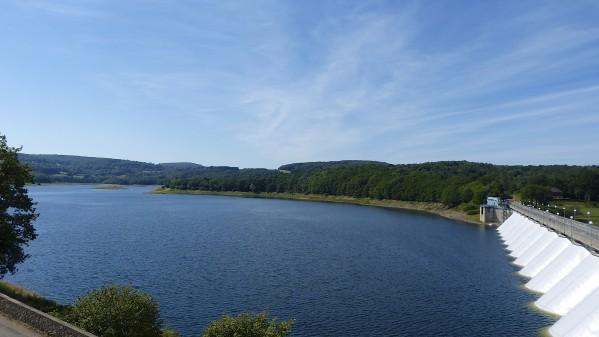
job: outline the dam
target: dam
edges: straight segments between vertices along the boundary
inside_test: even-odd
[[[503,240],[509,255],[514,259],[513,264],[519,267],[519,274],[530,279],[524,286],[530,290],[542,294],[533,304],[538,308],[546,312],[560,316],[559,320],[549,328],[549,333],[555,337],[599,337],[599,257],[597,253],[599,246],[599,228],[579,222],[559,217],[541,210],[515,203],[510,203],[509,208],[514,211],[498,228],[499,235]]]

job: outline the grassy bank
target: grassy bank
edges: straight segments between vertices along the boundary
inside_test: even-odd
[[[158,188],[152,193],[161,194],[179,194],[231,196],[253,198],[278,199],[312,201],[342,203],[409,210],[421,211],[436,214],[446,218],[477,224],[480,224],[478,213],[476,214],[468,214],[457,209],[450,209],[440,203],[417,202],[393,200],[382,200],[366,198],[357,198],[346,196],[339,196],[306,194],[284,193],[276,193],[272,192],[266,193],[239,192],[233,191],[213,191],[191,190],[183,190],[164,188]]]
[[[100,189],[115,190],[127,189],[127,186],[115,184],[98,184],[94,187],[97,189]]]
[[[566,208],[565,212],[567,217],[576,215],[576,220],[587,223],[591,220],[595,225],[599,225],[599,202],[590,202],[567,200],[555,200],[549,203],[549,207],[545,207],[551,212],[554,213],[559,212],[562,216],[564,212],[563,208]],[[576,212],[573,211],[576,209]]]
[[[59,318],[64,319],[64,316],[67,314],[70,307],[45,298],[31,291],[16,285],[4,281],[0,281],[0,292],[21,302],[39,310],[43,312],[48,313]]]

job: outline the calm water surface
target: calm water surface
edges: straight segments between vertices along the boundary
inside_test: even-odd
[[[186,336],[198,336],[206,325],[224,313],[265,310],[277,317],[296,319],[294,336],[534,336],[553,321],[529,308],[536,296],[521,289],[522,280],[515,272],[495,231],[426,214],[350,205],[210,196],[148,195],[149,187],[135,187],[124,190],[99,190],[89,186],[44,186],[30,188],[41,215],[37,223],[39,238],[27,249],[32,257],[20,267],[20,271],[8,279],[58,301],[70,302],[91,289],[110,284],[131,284],[157,298],[164,323],[179,330]]]

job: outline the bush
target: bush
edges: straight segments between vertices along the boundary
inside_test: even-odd
[[[224,316],[220,319],[211,323],[201,337],[284,337],[289,335],[294,321],[288,321],[278,322],[274,319],[269,319],[268,315],[264,313],[254,315],[245,313],[237,316]]]
[[[458,206],[458,209],[466,212],[468,211],[472,211],[474,210],[478,212],[479,211],[479,207],[480,206],[469,203],[463,203]]]
[[[162,330],[161,337],[180,337],[180,335],[176,330],[168,328],[163,328]]]
[[[125,287],[112,286],[95,290],[79,298],[74,304],[68,320],[77,326],[101,337],[160,337],[162,333],[160,327],[160,323],[157,304],[150,296],[136,290],[129,286]]]

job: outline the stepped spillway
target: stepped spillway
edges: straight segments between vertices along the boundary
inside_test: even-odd
[[[599,258],[594,255],[588,256],[564,278],[534,303],[540,308],[553,313],[561,315],[565,315],[594,290],[599,287]]]
[[[569,240],[556,236],[552,243],[548,245],[533,259],[524,268],[520,270],[520,274],[527,277],[534,277],[541,271],[555,260],[570,244]]]
[[[538,254],[555,240],[558,236],[554,233],[547,230],[543,229],[543,232],[537,241],[525,250],[513,263],[519,266],[527,266]]]
[[[511,253],[509,254],[516,254],[516,253],[522,245],[526,245],[530,244],[532,239],[534,242],[534,237],[539,233],[538,229],[532,226],[530,226],[521,233],[519,237],[515,238],[512,243],[508,243],[508,249]]]
[[[574,244],[568,239],[561,236],[519,213],[515,212],[498,228],[499,234],[505,245],[509,255],[516,259],[512,262],[521,268],[518,273],[531,279],[526,284],[527,288],[542,294],[534,304],[540,309],[562,316],[548,331],[553,337],[599,337],[599,257],[593,255],[585,248]]]
[[[586,297],[585,300],[578,305],[565,316],[560,319],[556,324],[550,328],[549,332],[555,336],[582,337],[590,337],[599,335],[599,290],[595,290],[592,294]]]
[[[520,217],[520,218],[514,221],[513,224],[514,228],[510,230],[506,230],[506,233],[504,239],[508,247],[517,243],[517,238],[521,238],[528,231],[534,228],[530,223],[528,223],[524,217]],[[512,218],[510,217],[508,220]]]
[[[561,252],[555,259],[526,284],[526,287],[535,291],[545,293],[553,287],[562,279],[567,275],[585,258],[591,254],[585,249],[581,247],[573,245],[568,241],[568,247]]]
[[[523,217],[516,213],[511,217],[518,215],[518,218],[510,225],[513,227],[506,231],[502,237],[507,246],[509,247],[508,243],[515,244],[514,239],[520,237],[528,230],[533,228],[533,226],[525,220],[527,219]],[[508,220],[512,218],[510,217]]]
[[[516,258],[520,257],[525,251],[536,243],[542,237],[546,230],[539,226],[540,227],[533,228],[529,235],[516,246],[514,248],[510,255]]]
[[[524,228],[523,223],[524,217],[517,213],[515,213],[505,221],[499,229],[499,233],[503,240],[512,237],[515,233]]]

